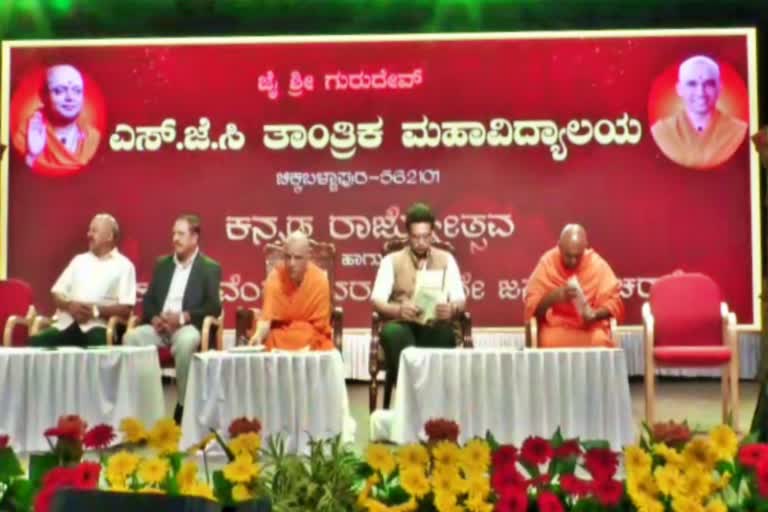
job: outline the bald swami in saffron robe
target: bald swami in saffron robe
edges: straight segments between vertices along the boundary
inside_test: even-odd
[[[687,167],[703,169],[717,166],[729,159],[738,148],[744,139],[748,125],[740,120],[716,110],[714,111],[709,124],[702,132],[698,132],[689,120],[684,109],[673,116],[657,121],[651,128],[651,132],[654,139],[663,153],[674,162]]]
[[[83,123],[77,122],[80,135],[76,149],[73,154],[58,138],[51,123],[45,118],[46,140],[44,148],[33,164],[33,168],[51,174],[61,173],[65,174],[82,168],[92,159],[98,147],[100,140],[100,134],[98,130]],[[28,155],[27,140],[28,120],[14,133],[14,146],[24,155]]]
[[[620,283],[607,263],[592,248],[585,251],[577,268],[573,270],[567,269],[563,264],[559,249],[556,247],[546,252],[541,258],[528,281],[526,294],[524,317],[527,323],[535,314],[535,310],[543,299],[554,290],[567,284],[568,279],[575,275],[580,283],[588,303],[594,310],[604,308],[618,321],[623,320],[624,310],[623,303],[619,295]],[[614,346],[610,332],[610,322],[607,318],[586,326],[575,306],[571,303],[554,304],[546,313],[544,320],[539,326],[539,347],[583,347],[598,346],[609,347]]]
[[[312,350],[330,350],[334,348],[331,338],[330,315],[330,288],[326,273],[310,261],[302,281],[298,286],[294,283],[283,263],[276,266],[268,276],[264,290],[264,304],[260,319],[272,323],[265,344],[268,349],[299,350],[308,346]]]

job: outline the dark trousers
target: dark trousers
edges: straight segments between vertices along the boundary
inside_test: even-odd
[[[382,329],[380,336],[380,343],[385,355],[386,375],[385,382],[384,407],[388,409],[391,398],[391,391],[398,377],[400,354],[405,348],[412,346],[434,348],[456,348],[454,326],[449,322],[438,322],[428,325],[422,325],[410,322],[390,321]]]
[[[102,327],[93,327],[88,332],[83,332],[77,322],[73,322],[67,328],[60,330],[57,328],[49,328],[36,335],[29,338],[27,344],[32,347],[45,347],[76,346],[85,347],[99,345],[106,345],[106,329]]]

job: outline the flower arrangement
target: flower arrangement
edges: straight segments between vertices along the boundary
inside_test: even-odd
[[[625,450],[625,463],[627,474],[627,490],[633,504],[639,510],[652,512],[675,511],[697,511],[714,512],[768,510],[768,445],[755,443],[751,436],[740,441],[729,425],[719,425],[704,435],[689,435],[687,439],[672,445],[668,444],[669,437],[659,436],[660,427],[646,428],[645,434],[638,445],[629,446]],[[687,431],[687,424],[674,427],[679,431]]]

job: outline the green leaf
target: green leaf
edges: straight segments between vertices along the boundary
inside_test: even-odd
[[[723,500],[729,509],[737,506],[739,501],[738,496],[736,492],[733,488],[729,486],[723,490]]]
[[[759,442],[759,437],[760,433],[757,431],[755,431],[744,437],[739,444],[739,446],[743,446],[751,444],[754,444]]]
[[[0,479],[7,480],[13,477],[23,476],[24,472],[18,459],[12,448],[8,447],[0,449]]]
[[[234,503],[232,496],[232,490],[233,486],[224,476],[221,470],[213,471],[213,484],[214,494],[218,501],[224,505],[230,505]]]
[[[184,459],[184,454],[180,453],[174,453],[167,456],[171,467],[174,473],[178,473],[180,471],[182,463]]]
[[[34,454],[30,456],[29,463],[29,472],[31,481],[35,487],[40,487],[40,486],[45,475],[51,470],[59,465],[59,459],[55,454],[49,453],[43,454]]]
[[[605,440],[590,440],[588,441],[583,441],[582,444],[583,448],[587,451],[594,449],[611,449],[609,441]]]
[[[485,438],[492,452],[494,452],[498,450],[500,446],[500,443],[496,440],[494,436],[489,429],[488,431],[487,429]]]
[[[26,511],[32,509],[34,490],[32,483],[26,479],[15,479],[6,491],[3,501],[9,506],[10,510]]]
[[[553,448],[557,448],[559,447],[563,444],[564,440],[560,427],[559,426],[553,435],[551,440],[551,444]]]

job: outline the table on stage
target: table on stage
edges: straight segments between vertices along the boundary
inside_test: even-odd
[[[40,451],[50,449],[42,433],[47,429],[56,425],[59,416],[70,414],[79,414],[91,427],[104,422],[116,428],[124,417],[135,417],[150,426],[165,415],[160,366],[156,349],[152,347],[95,347],[87,349],[72,347],[62,347],[57,349],[23,348],[0,348],[0,412],[0,433],[9,435],[12,446],[21,452]]]
[[[635,441],[626,360],[622,351],[617,349],[564,349],[530,350],[508,349],[425,349],[410,347],[402,352],[393,410],[377,410],[371,417],[371,440],[387,439],[397,443],[410,443],[424,438],[423,424],[431,418],[444,418],[459,423],[461,442],[491,431],[499,442],[520,444],[528,435],[551,436],[559,426],[565,436],[608,440],[615,449]]]
[[[213,351],[195,354],[192,361],[187,388],[182,428],[183,432],[181,446],[186,448],[198,442],[209,433],[212,428],[225,435],[231,421],[241,416],[261,421],[263,437],[280,433],[289,452],[306,451],[310,439],[329,438],[341,433],[343,441],[354,441],[355,423],[351,417],[344,376],[344,368],[340,353],[334,350],[325,352],[260,352],[238,351],[223,352]]]

